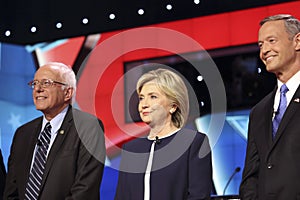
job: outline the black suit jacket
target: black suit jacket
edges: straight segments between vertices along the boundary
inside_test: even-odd
[[[283,117],[274,140],[272,138],[272,121],[274,97],[277,88],[267,96],[252,109],[249,122],[247,150],[242,181],[240,188],[240,195],[243,200],[252,200],[256,199],[263,200],[296,200],[300,199],[300,101],[300,89],[299,86],[290,102]]]
[[[6,175],[6,171],[3,159],[2,152],[0,149],[0,200],[4,199],[3,198],[3,193],[5,185]]]
[[[204,134],[186,129],[182,129],[174,135],[161,139],[159,143],[155,145],[155,149],[150,181],[150,194],[151,200],[199,200],[210,199],[210,195],[212,187],[212,171],[211,154],[208,139]],[[119,174],[118,184],[115,197],[115,200],[140,200],[144,199],[144,177],[149,156],[150,149],[153,142],[145,138],[138,138],[123,145],[122,158]]]
[[[75,109],[70,106],[52,146],[47,159],[43,181],[39,199],[44,200],[61,200],[65,199],[80,200],[93,200],[100,199],[99,191],[103,173],[105,154],[105,148],[103,130],[103,126],[100,120],[91,115]],[[4,199],[24,199],[25,190],[30,170],[33,154],[39,133],[40,133],[42,124],[42,116],[22,126],[17,129],[13,139],[8,164],[8,171],[4,195]]]

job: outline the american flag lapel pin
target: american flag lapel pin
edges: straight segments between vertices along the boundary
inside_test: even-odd
[[[295,97],[294,102],[299,103],[300,102],[300,98],[296,98]]]

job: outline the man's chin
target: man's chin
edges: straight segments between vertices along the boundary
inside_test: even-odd
[[[274,73],[275,72],[275,68],[271,65],[266,65],[266,70],[269,72]]]
[[[44,110],[45,109],[39,106],[36,106],[36,110],[43,112]]]

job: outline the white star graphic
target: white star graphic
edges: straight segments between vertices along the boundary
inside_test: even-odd
[[[12,126],[13,130],[16,130],[21,124],[20,119],[21,115],[15,115],[14,113],[10,113],[10,120],[9,118],[8,123]]]

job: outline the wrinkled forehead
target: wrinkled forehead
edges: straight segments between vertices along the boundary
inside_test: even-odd
[[[35,74],[34,79],[47,79],[60,80],[60,74],[58,69],[52,66],[46,65],[47,66],[43,66],[39,68]]]
[[[276,21],[269,21],[263,24],[260,28],[258,33],[260,34],[258,35],[267,34],[271,34],[275,32],[286,32],[285,25],[283,20],[278,20]]]

